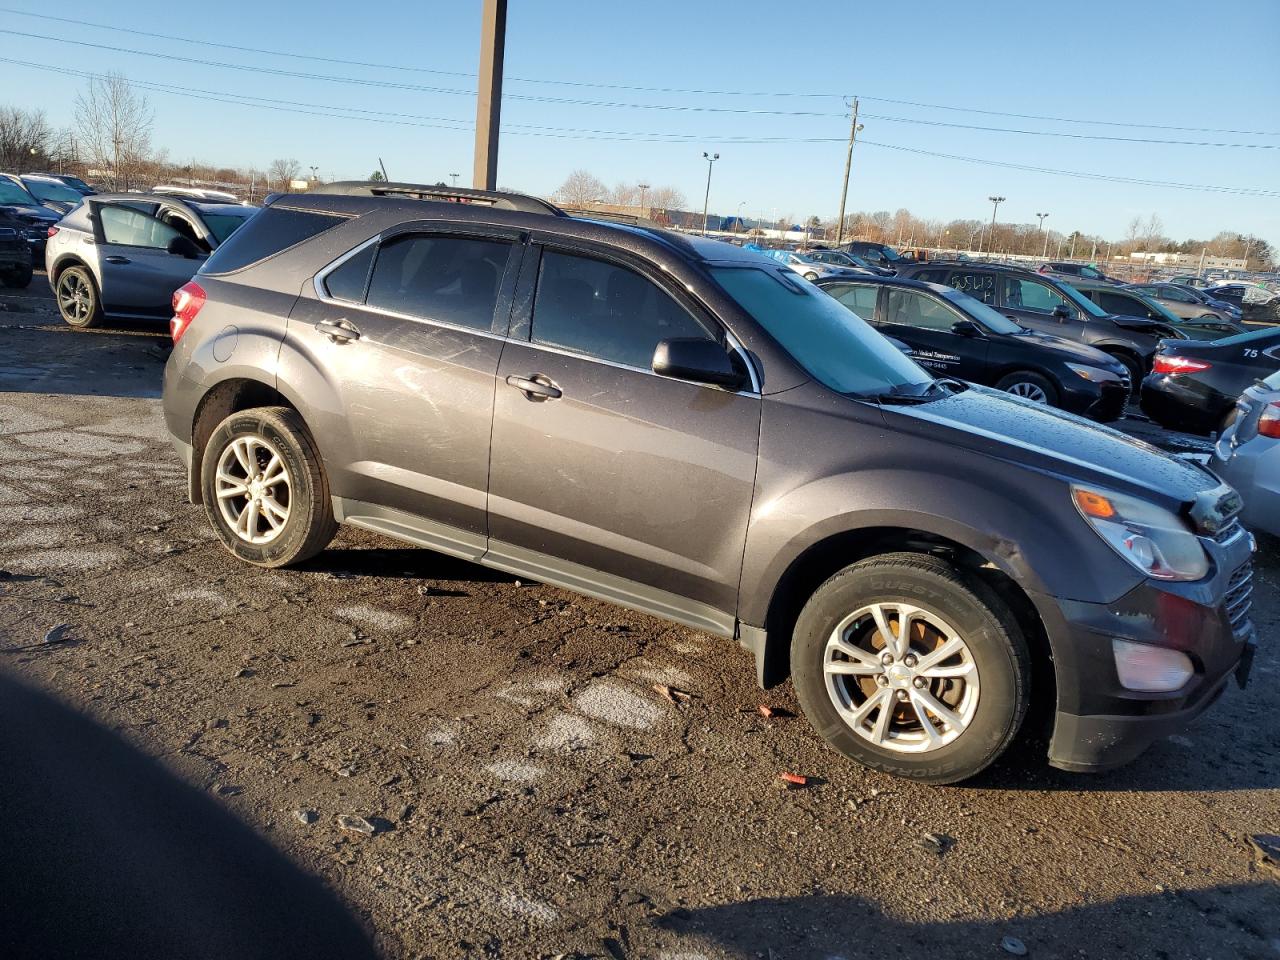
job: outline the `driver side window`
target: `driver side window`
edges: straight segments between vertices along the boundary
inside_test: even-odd
[[[891,289],[887,291],[886,306],[886,322],[920,329],[949,332],[957,321],[964,319],[959,313],[928,296],[917,291],[904,289]]]
[[[1039,313],[1050,314],[1057,306],[1069,306],[1066,300],[1045,284],[1017,277],[1004,277],[1004,303],[1007,308],[1025,310]]]
[[[102,227],[104,239],[107,243],[160,250],[166,250],[170,242],[180,235],[174,228],[154,217],[128,206],[114,205],[104,205],[99,208],[99,217]]]

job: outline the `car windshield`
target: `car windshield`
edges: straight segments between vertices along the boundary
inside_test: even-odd
[[[227,214],[218,214],[204,213],[203,218],[218,243],[221,244],[249,219],[249,215]]]
[[[72,203],[79,203],[83,198],[82,194],[58,182],[29,179],[23,181],[28,190],[38,199],[42,201],[56,201]]]
[[[1152,296],[1148,294],[1143,294],[1138,297],[1147,307],[1156,313],[1167,322],[1174,323],[1179,323],[1183,322],[1182,318],[1179,318]]]
[[[945,299],[952,303],[986,328],[998,334],[1014,335],[1027,332],[1025,328],[1009,319],[985,303],[954,288],[943,285],[933,285],[934,289]]]
[[[1105,318],[1109,314],[1092,301],[1080,293],[1068,283],[1061,283],[1056,286],[1057,291],[1068,298],[1075,304],[1092,316],[1098,318]]]
[[[874,396],[900,388],[928,384],[933,378],[849,309],[811,284],[801,281],[786,271],[753,266],[713,267],[711,272],[722,288],[751,316],[815,379],[841,393]]]
[[[0,178],[0,204],[8,204],[32,206],[37,205],[37,201],[27,190],[10,180]]]
[[[899,253],[891,247],[885,246],[880,249],[880,252],[885,259],[892,262],[895,261],[899,261],[903,259]]]

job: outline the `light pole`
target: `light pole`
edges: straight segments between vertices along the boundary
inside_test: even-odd
[[[452,179],[452,184],[456,189],[458,177],[461,175],[458,173],[450,173],[449,175]]]
[[[641,183],[637,185],[640,192],[640,201],[641,215],[647,218],[645,202],[647,192],[650,188],[650,185],[646,183]]]
[[[707,233],[709,201],[709,194],[712,170],[713,163],[720,158],[719,152],[710,154],[704,151],[702,155],[704,159],[708,161],[708,170],[706,188],[704,196],[704,213],[702,234],[705,237]]]
[[[993,211],[990,228],[987,240],[987,252],[990,253],[991,249],[994,245],[994,231],[998,207],[1000,203],[1005,201],[1006,198],[1002,196],[989,196],[988,200],[993,202]]]
[[[734,231],[735,235],[739,232],[739,228],[742,222],[742,209],[746,201],[744,200],[738,204],[735,220]]]
[[[312,165],[308,168],[311,170],[312,174],[311,180],[314,182],[318,180],[318,165]]]
[[[1043,223],[1044,219],[1048,217],[1049,213],[1038,213],[1034,214],[1039,218],[1039,229],[1043,240],[1042,251],[1042,259],[1047,256],[1047,243],[1048,239],[1044,232]]]

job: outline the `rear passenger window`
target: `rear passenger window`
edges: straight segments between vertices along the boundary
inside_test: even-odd
[[[414,235],[400,238],[383,244],[378,252],[369,283],[366,301],[368,306],[399,314],[485,331],[491,330],[500,285],[511,248],[510,242],[488,239],[434,235]]]
[[[879,287],[864,285],[849,285],[835,288],[833,292],[836,299],[863,319],[871,322],[874,318]]]
[[[694,338],[713,339],[707,330],[666,293],[643,277],[629,269],[598,260],[547,251],[543,254],[532,320],[532,341],[558,347],[597,358],[647,370],[651,369],[654,352],[659,341],[672,338]]]
[[[912,279],[928,282],[941,283],[945,282],[946,269],[928,269],[919,271],[912,275]]]
[[[955,271],[950,276],[948,280],[949,285],[989,305],[993,305],[995,301],[995,279],[993,274],[981,272]]]
[[[1006,307],[1012,309],[1020,309],[1048,314],[1057,306],[1067,305],[1067,301],[1047,285],[1035,281],[1014,277],[1004,277],[1004,302]]]
[[[345,221],[346,217],[270,206],[255,214],[244,226],[237,230],[213,252],[200,272],[204,274],[225,274],[247,267],[315,236]]]
[[[325,279],[323,284],[328,295],[335,298],[356,303],[363,303],[371,266],[377,250],[377,244],[371,244],[331,271]]]

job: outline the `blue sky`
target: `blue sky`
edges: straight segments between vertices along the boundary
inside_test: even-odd
[[[991,193],[1002,194],[1001,221],[1034,222],[1034,212],[1050,212],[1046,227],[1121,237],[1131,217],[1158,213],[1171,237],[1209,236],[1223,229],[1257,233],[1280,247],[1280,149],[1152,144],[1005,133],[931,125],[946,123],[1101,136],[1280,146],[1280,4],[1272,0],[1044,4],[1024,2],[833,3],[510,0],[500,181],[505,186],[548,194],[576,167],[606,180],[671,184],[700,207],[706,169],[701,151],[719,150],[710,199],[713,211],[751,216],[835,216],[848,126],[840,93],[860,95],[864,123],[850,187],[849,209],[907,209],[926,218],[989,217]],[[146,91],[155,113],[154,141],[173,158],[264,167],[275,157],[294,157],[327,178],[366,177],[381,156],[393,179],[434,181],[471,170],[474,73],[477,65],[480,0],[385,1],[363,8],[350,3],[266,4],[228,0],[207,6],[136,0],[113,4],[66,0],[52,7],[21,0],[0,0],[1,7],[151,32],[348,60],[416,67],[411,71],[292,59],[173,41],[0,11],[0,29],[198,59],[367,81],[361,84],[188,63],[0,33],[0,56],[87,72],[121,71],[134,80],[222,95],[290,101],[297,113]],[[0,102],[44,109],[55,126],[68,125],[83,79],[0,61]],[[1121,177],[1273,191],[1262,197],[1087,180],[927,156],[892,147]],[[1060,122],[908,105],[894,100],[1018,114],[1205,129],[1179,130]],[[316,116],[339,108],[400,114],[402,122]],[[630,90],[616,86],[753,92],[747,95]],[[793,142],[737,143],[731,138],[783,138]],[[681,142],[644,142],[653,135],[684,135]]]

